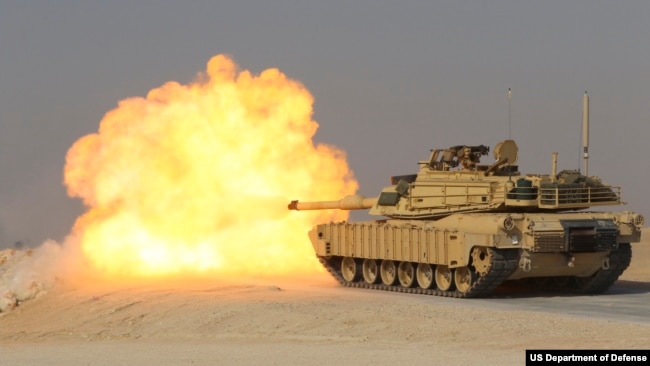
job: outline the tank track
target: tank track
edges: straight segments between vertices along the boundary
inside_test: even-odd
[[[344,279],[340,271],[341,257],[317,257],[324,267],[342,286],[378,290],[447,297],[462,298],[468,298],[483,297],[489,295],[513,273],[517,269],[519,258],[518,250],[503,250],[499,251],[495,250],[493,254],[490,269],[486,275],[478,277],[467,292],[461,292],[456,290],[450,291],[444,291],[436,288],[426,289],[418,287],[413,287],[409,288],[397,285],[390,286],[383,284],[369,284],[360,279],[354,282],[349,282]]]
[[[598,270],[593,276],[586,279],[575,278],[572,284],[574,292],[582,294],[595,294],[604,292],[609,289],[630,264],[632,256],[631,248],[630,244],[620,244],[618,249],[611,252],[609,258],[609,270]]]
[[[515,281],[516,286],[522,288],[524,287],[551,292],[581,294],[599,294],[608,290],[631,263],[632,254],[630,244],[620,244],[618,249],[611,252],[609,258],[609,269],[605,270],[601,269],[591,276],[586,278],[572,276],[533,278],[526,279],[522,281]]]

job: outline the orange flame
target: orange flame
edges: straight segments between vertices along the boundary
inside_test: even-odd
[[[211,274],[259,276],[315,272],[321,270],[307,236],[308,230],[318,222],[347,219],[347,213],[339,211],[289,212],[286,205],[291,198],[310,199],[334,199],[354,192],[357,186],[341,149],[311,142],[319,124],[311,119],[313,98],[299,82],[289,79],[277,69],[268,69],[257,75],[238,70],[231,58],[218,54],[207,63],[207,73],[200,73],[196,81],[188,85],[171,82],[149,92],[146,98],[130,98],[122,101],[102,119],[98,133],[82,137],[68,151],[65,169],[65,181],[70,195],[82,198],[89,210],[76,221],[73,233],[81,242],[81,250],[94,272],[109,278],[154,278],[164,276],[178,277]]]

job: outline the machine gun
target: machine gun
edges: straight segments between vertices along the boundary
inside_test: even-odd
[[[480,164],[480,157],[488,154],[490,150],[488,146],[482,145],[475,146],[457,145],[444,150],[442,149],[433,150],[430,158],[428,162],[419,162],[434,170],[448,170],[462,165],[464,169],[474,169],[479,162]]]

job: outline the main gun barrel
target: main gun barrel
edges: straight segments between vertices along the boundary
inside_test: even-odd
[[[377,201],[377,197],[367,198],[361,195],[348,195],[339,200],[329,201],[298,202],[298,200],[294,200],[289,203],[288,208],[290,210],[323,210],[330,209],[353,210],[358,210],[371,208]]]

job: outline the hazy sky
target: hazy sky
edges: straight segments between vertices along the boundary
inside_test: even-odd
[[[415,173],[418,160],[428,157],[429,149],[461,144],[492,145],[508,137],[508,88],[512,88],[512,135],[520,147],[519,170],[529,173],[549,173],[552,151],[559,151],[559,169],[580,169],[580,132],[582,96],[586,89],[591,97],[591,134],[589,174],[601,176],[608,183],[622,186],[623,199],[629,202],[627,209],[649,214],[650,195],[643,191],[650,168],[650,150],[646,150],[650,129],[650,1],[626,1],[310,1],[80,1],[0,0],[0,248],[22,240],[34,246],[47,238],[62,240],[82,210],[81,203],[67,197],[61,178],[66,150],[81,136],[96,131],[102,116],[124,98],[143,95],[167,81],[190,82],[214,54],[229,53],[242,68],[257,72],[275,66],[290,77],[301,81],[315,97],[314,118],[321,125],[315,139],[343,148],[361,186],[360,193],[374,197],[391,175]]]

